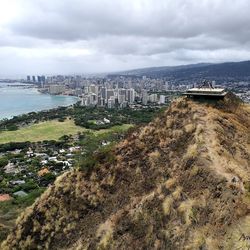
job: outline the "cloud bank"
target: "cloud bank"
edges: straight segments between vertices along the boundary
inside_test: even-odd
[[[215,62],[248,60],[250,56],[250,16],[248,12],[250,8],[250,1],[245,0],[158,0],[43,0],[0,0],[0,75],[21,74],[39,74],[103,72],[152,66],[174,65],[201,62]]]

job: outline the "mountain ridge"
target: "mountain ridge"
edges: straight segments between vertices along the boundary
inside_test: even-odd
[[[82,166],[82,170],[73,170],[58,178],[53,186],[49,188],[35,204],[19,217],[15,228],[2,245],[2,249],[166,249],[235,249],[241,247],[248,247],[249,242],[242,237],[250,234],[249,220],[250,216],[250,178],[249,173],[250,167],[249,116],[250,112],[249,107],[240,103],[234,96],[227,96],[224,102],[212,104],[197,102],[183,98],[174,101],[164,113],[146,126],[131,133],[109,153],[99,154],[97,164],[93,167],[86,164]]]
[[[140,77],[144,76],[155,78],[166,78],[173,79],[181,81],[190,80],[196,80],[205,78],[215,80],[223,80],[227,79],[234,80],[250,80],[250,61],[242,61],[240,62],[235,62],[213,63],[202,63],[186,65],[174,66],[168,66],[148,68],[137,69],[133,70],[125,71],[118,73],[110,74],[110,76],[120,75],[129,76],[135,76]]]

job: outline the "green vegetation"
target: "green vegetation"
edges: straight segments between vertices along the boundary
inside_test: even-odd
[[[76,126],[72,120],[65,120],[64,122],[60,122],[56,120],[52,120],[52,121],[43,122],[22,128],[16,131],[6,131],[0,132],[0,143],[17,142],[22,142],[29,141],[36,142],[34,141],[54,140],[58,140],[62,135],[77,134],[77,132],[81,132],[85,130],[84,128],[77,126]]]
[[[120,125],[114,126],[108,129],[102,129],[94,132],[94,134],[98,135],[102,134],[111,133],[116,133],[125,132],[130,128],[134,126],[131,124],[124,124]]]
[[[150,122],[155,115],[162,111],[159,107],[143,107],[139,109],[132,109],[128,108],[122,109],[109,109],[97,107],[82,107],[77,104],[72,107],[62,107],[45,111],[37,112],[33,112],[26,114],[14,117],[10,120],[6,119],[0,120],[0,131],[14,131],[29,125],[35,124],[48,121],[57,120],[61,123],[64,123],[68,118],[74,121],[75,125],[90,129],[98,130],[102,129],[106,129],[117,125],[128,124],[143,124]]]
[[[8,159],[5,157],[1,157],[0,160],[0,168],[6,166],[8,163]]]
[[[75,125],[72,120],[67,119],[63,123],[56,120],[49,121],[36,124],[22,128],[16,131],[6,131],[0,132],[0,144],[3,144],[11,142],[23,142],[28,141],[32,142],[48,140],[57,140],[64,135],[74,135],[80,132],[86,131],[86,129]],[[102,129],[96,132],[100,134],[108,131],[111,132],[120,132],[125,131],[133,125],[128,124],[124,124],[119,126],[115,126],[108,129]]]
[[[98,148],[98,146],[97,144],[95,145],[98,149],[91,154],[90,152],[87,152],[86,155],[85,155],[78,160],[78,164],[80,169],[84,171],[90,172],[96,167],[100,164],[105,163],[111,164],[115,162],[115,156],[113,153],[114,143],[111,143],[111,144],[104,146]]]
[[[32,205],[36,198],[38,198],[45,190],[45,188],[41,188],[34,190],[24,197],[16,197],[8,201],[0,202],[0,242],[4,239],[5,239],[7,235],[11,229],[14,225],[16,219],[24,209],[28,206]]]

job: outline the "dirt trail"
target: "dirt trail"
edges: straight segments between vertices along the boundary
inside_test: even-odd
[[[247,176],[247,171],[239,171],[239,166],[240,157],[236,158],[236,152],[234,157],[229,156],[229,152],[227,152],[219,140],[219,136],[224,136],[227,141],[233,145],[238,138],[230,138],[224,130],[222,135],[218,130],[218,125],[216,122],[217,119],[220,119],[218,114],[213,108],[209,107],[204,117],[199,117],[204,125],[204,131],[203,135],[204,145],[206,145],[207,152],[206,153],[208,158],[210,159],[211,163],[210,167],[219,175],[227,179],[229,183],[233,182],[237,183],[237,187],[238,185],[243,191],[244,187],[243,183],[244,175]],[[234,121],[234,117],[230,117],[230,115],[228,115],[230,120],[230,118]],[[244,144],[245,148],[247,148],[247,144]],[[246,168],[250,164],[245,164]]]

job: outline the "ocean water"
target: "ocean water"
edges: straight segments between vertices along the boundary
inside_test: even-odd
[[[17,85],[15,84],[4,83],[0,83],[0,119],[6,118],[10,118],[14,116],[30,112],[37,111],[46,110],[57,107],[62,106],[68,106],[77,102],[78,98],[70,96],[58,96],[46,94],[42,94],[38,92],[36,88],[26,88],[21,86],[15,87],[7,85]]]

